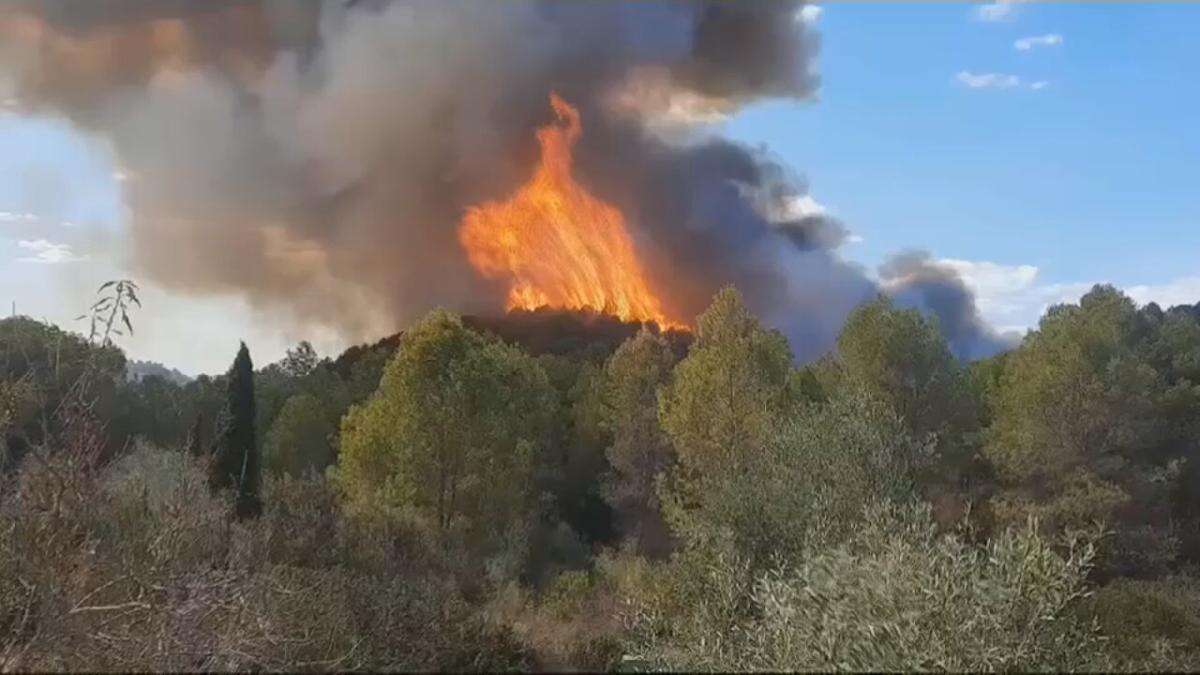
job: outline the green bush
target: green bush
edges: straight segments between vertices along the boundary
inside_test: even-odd
[[[630,618],[633,638],[628,646],[630,656],[657,668],[676,670],[886,670],[1059,670],[1092,668],[1103,646],[1099,634],[1069,611],[1086,593],[1085,578],[1094,550],[1086,540],[1074,540],[1061,553],[1032,529],[1006,532],[982,548],[974,548],[955,535],[939,535],[926,507],[880,507],[844,545],[754,576],[744,558],[729,550],[674,563],[693,568],[673,570],[687,596],[685,602],[633,602]]]

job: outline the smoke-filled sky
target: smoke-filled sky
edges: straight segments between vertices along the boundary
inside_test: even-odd
[[[279,356],[290,341],[311,338],[326,350],[388,333],[435,304],[482,313],[503,307],[503,289],[472,271],[454,237],[464,207],[509,195],[528,176],[537,155],[533,131],[550,120],[546,96],[555,89],[582,110],[584,135],[578,150],[579,179],[626,214],[652,280],[674,312],[691,316],[719,283],[735,281],[758,311],[788,334],[800,359],[827,349],[847,310],[880,290],[936,314],[957,353],[972,358],[1002,346],[1000,330],[1030,326],[1046,303],[1070,298],[1094,280],[1129,285],[1136,299],[1169,303],[1200,300],[1195,169],[1197,139],[1188,116],[1198,98],[1182,63],[1197,63],[1198,47],[1185,38],[1200,22],[1200,8],[1020,5],[855,6],[805,7],[793,3],[401,2],[258,2],[202,3],[111,0],[87,4],[46,0],[11,4],[0,31],[0,233],[0,282],[24,312],[62,322],[80,312],[95,284],[118,273],[135,277],[149,289],[130,352],[193,372],[223,370],[239,338],[247,338],[260,364]]]

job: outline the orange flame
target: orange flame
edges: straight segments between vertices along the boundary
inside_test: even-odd
[[[531,180],[506,202],[490,202],[468,209],[457,235],[472,265],[489,279],[511,279],[507,308],[532,310],[544,306],[602,311],[628,321],[653,322],[664,328],[682,327],[667,316],[658,297],[651,291],[620,210],[588,193],[572,176],[572,148],[582,134],[579,111],[552,92],[549,101],[560,122],[538,129],[537,136],[542,151],[541,162]]]

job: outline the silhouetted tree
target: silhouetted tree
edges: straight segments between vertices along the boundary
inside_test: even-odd
[[[309,374],[319,363],[320,359],[312,345],[307,341],[302,341],[293,348],[288,349],[280,364],[283,371],[291,377],[302,377]]]
[[[215,490],[233,488],[236,492],[236,513],[239,518],[256,517],[262,509],[258,494],[261,470],[255,434],[255,410],[253,376],[253,365],[246,345],[242,343],[228,376],[226,419],[211,467],[210,486]]]
[[[204,454],[203,433],[203,413],[197,413],[194,420],[188,436],[187,447],[189,454],[195,457],[199,457]]]

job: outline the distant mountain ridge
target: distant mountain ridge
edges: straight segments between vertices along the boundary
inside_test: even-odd
[[[140,381],[149,376],[158,376],[169,382],[182,386],[191,382],[193,378],[173,368],[168,368],[160,363],[147,361],[129,361],[126,366],[126,379],[130,381]]]

